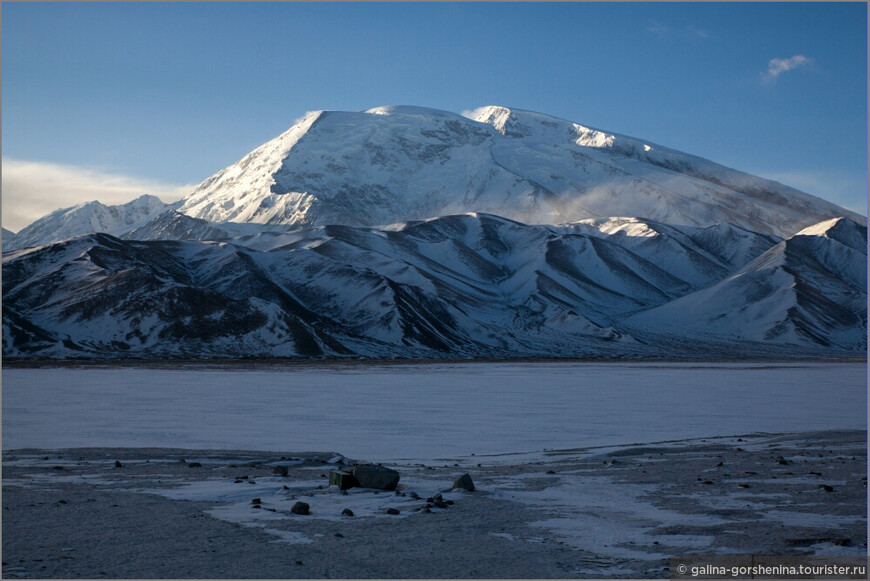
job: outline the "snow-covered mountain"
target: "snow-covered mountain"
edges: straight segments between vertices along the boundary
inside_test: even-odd
[[[182,201],[179,212],[211,222],[246,222],[311,226],[331,224],[370,226],[470,211],[488,212],[527,223],[552,224],[609,216],[636,216],[673,225],[709,226],[723,222],[754,231],[785,237],[821,220],[842,215],[865,225],[867,219],[803,192],[651,143],[599,130],[542,114],[499,107],[481,107],[469,118],[438,110],[404,106],[380,107],[361,112],[324,111],[309,113],[289,130],[250,153],[239,162],[208,178]]]
[[[116,207],[93,202],[53,212],[13,235],[3,232],[3,354],[7,357],[246,357],[250,356],[481,357],[625,357],[859,355],[867,348],[866,219],[806,193],[651,143],[528,111],[486,106],[466,116],[414,107],[381,107],[358,112],[311,112],[284,133],[205,181],[182,201],[168,205],[149,195]]]
[[[849,349],[867,349],[867,229],[849,220],[840,217],[817,224],[776,245],[731,276],[716,284],[631,317],[626,322],[628,329],[651,328],[658,332],[668,330],[675,335],[705,337],[712,340],[799,343],[813,342],[825,346]]]
[[[170,209],[159,214],[150,220],[129,231],[124,232],[120,237],[131,240],[220,240],[232,237],[228,232],[204,220],[189,217],[174,210]]]
[[[122,206],[108,206],[95,202],[59,210],[29,225],[6,242],[6,250],[40,245],[100,231],[124,237],[170,208],[226,231],[228,222],[269,225],[269,229],[333,224],[371,226],[471,211],[491,213],[526,223],[551,224],[618,216],[632,216],[666,225],[708,227],[727,223],[739,229],[785,237],[824,219],[843,216],[865,225],[865,218],[803,192],[645,141],[595,129],[542,114],[499,107],[484,107],[473,112],[470,118],[438,110],[404,106],[376,108],[361,112],[322,111],[309,113],[287,131],[203,182],[183,200],[169,206],[148,195]],[[152,234],[140,230],[135,238],[164,237],[186,229],[178,215],[170,215],[152,227]]]
[[[486,214],[469,213],[376,228],[335,225],[287,231],[248,232],[223,241],[133,241],[97,233],[46,246],[3,254],[3,356],[88,357],[124,356],[135,357],[363,356],[372,357],[614,357],[830,354],[855,353],[866,347],[866,288],[856,284],[863,276],[857,260],[863,228],[847,220],[819,225],[785,241],[731,227],[705,228],[670,228],[658,223],[621,219],[554,226],[533,226]],[[763,270],[782,256],[786,275],[793,262],[801,279],[815,277],[815,284],[836,292],[834,317],[843,324],[834,328],[835,341],[818,332],[733,336],[728,332],[759,299],[759,294],[720,292],[732,298],[725,309],[703,320],[709,335],[673,333],[688,320],[691,305],[704,305],[697,276],[719,277],[708,290],[755,271],[779,288],[789,286]],[[764,305],[765,311],[779,314],[783,324],[803,325],[804,312],[825,304],[816,302],[800,311],[788,308],[787,297]],[[769,247],[758,259],[742,266],[725,260],[753,247]],[[743,242],[734,252],[722,252],[736,239]],[[689,306],[667,311],[668,306],[688,300]]]
[[[114,235],[121,235],[144,224],[171,207],[152,195],[143,195],[125,204],[108,206],[97,201],[93,201],[57,210],[34,222],[21,230],[7,241],[4,232],[4,251],[27,247],[43,245],[91,233],[102,232]]]

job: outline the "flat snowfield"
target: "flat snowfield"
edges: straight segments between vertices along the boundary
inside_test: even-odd
[[[502,454],[760,432],[774,433],[867,428],[866,363],[819,362],[759,363],[603,363],[545,362],[537,363],[442,363],[430,364],[231,367],[214,369],[84,368],[3,369],[3,448],[150,447],[309,451],[334,450],[353,458],[375,461],[416,460]]]
[[[681,555],[867,555],[867,493],[866,363],[594,363],[533,363],[281,366],[246,368],[20,368],[3,370],[3,578],[568,578],[669,577],[667,557]],[[402,475],[397,492],[353,488],[346,494],[328,486],[327,473],[361,461],[382,462]],[[468,472],[476,491],[451,490],[456,478]],[[294,514],[289,510],[298,500],[310,505],[310,515]]]

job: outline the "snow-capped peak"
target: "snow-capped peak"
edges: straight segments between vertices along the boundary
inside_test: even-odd
[[[59,209],[38,220],[21,230],[8,241],[4,243],[4,250],[44,245],[53,242],[95,232],[101,232],[117,235],[139,227],[174,205],[167,205],[155,196],[146,194],[124,204],[107,206],[97,201],[86,202],[72,207]]]

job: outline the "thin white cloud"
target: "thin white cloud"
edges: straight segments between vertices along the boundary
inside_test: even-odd
[[[671,31],[670,27],[658,22],[654,22],[647,27],[647,31],[657,36],[662,37],[669,35]]]
[[[797,68],[806,66],[811,63],[811,59],[803,55],[798,54],[786,59],[774,58],[769,61],[767,71],[763,75],[763,79],[767,82],[771,83],[775,82],[780,75],[786,72],[793,70]]]
[[[867,173],[846,171],[818,170],[769,171],[759,170],[751,172],[762,177],[773,180],[826,200],[867,217]]]
[[[169,184],[158,181],[61,164],[4,159],[2,163],[2,226],[10,230],[17,231],[41,217],[55,210],[95,200],[108,205],[123,204],[144,194],[153,194],[168,203],[178,200],[194,189],[195,185],[185,185]]]
[[[698,37],[696,38],[706,39],[710,37],[709,33],[706,31],[698,28],[692,25],[688,25],[685,29],[685,33],[689,36]]]
[[[662,23],[654,21],[647,27],[646,31],[661,38],[674,37],[681,37],[687,39],[706,39],[711,36],[708,32],[693,25],[687,25],[681,29],[676,29]]]

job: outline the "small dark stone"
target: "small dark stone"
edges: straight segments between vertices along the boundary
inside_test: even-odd
[[[709,480],[705,480],[700,483],[704,485],[709,485],[713,484],[713,482]]]
[[[824,484],[819,484],[818,488],[823,490],[826,492],[831,492],[834,490],[832,486]]]
[[[66,469],[62,466],[53,466],[52,469],[57,470],[63,470]]]
[[[251,508],[258,509],[262,508],[260,504],[255,504],[251,506],[253,507]]]
[[[123,465],[120,461],[116,460],[114,464],[116,468],[120,468],[124,466]]]
[[[410,495],[412,499],[419,500],[422,498],[415,492],[413,491],[408,494]]]
[[[555,475],[556,473],[556,472],[552,470],[548,470],[546,473],[546,474],[551,475]]]
[[[776,461],[778,465],[789,465],[789,462],[783,457],[778,457]]]
[[[58,501],[58,503],[63,504],[67,504],[68,502],[67,500],[63,499],[62,499]]]
[[[441,499],[435,499],[433,503],[432,503],[434,507],[439,508],[447,508],[448,504]]]
[[[289,487],[285,485],[283,487],[284,490],[289,490]]]
[[[388,508],[386,511],[386,513],[392,515],[396,515],[400,514],[400,511],[398,509],[394,508]]]
[[[253,504],[259,504],[261,503],[261,499],[259,498],[255,498],[251,500],[252,505]]]
[[[308,504],[300,501],[297,501],[291,508],[291,513],[302,515],[309,515],[309,508],[310,508]]]
[[[353,511],[347,508],[346,508],[342,510],[341,514],[342,516],[346,516],[353,517],[354,515]]]
[[[43,460],[49,460],[49,456],[45,456],[44,458],[43,456]]]
[[[273,474],[276,474],[280,476],[288,476],[288,467],[286,466],[280,465],[282,466],[276,466],[273,471]]]
[[[340,533],[336,533],[335,532],[334,537],[340,538],[344,538],[344,535]]]
[[[447,500],[444,502],[448,505],[453,505],[455,504],[453,500]]]
[[[188,466],[190,468],[202,467],[202,464],[198,462],[191,462],[193,463],[189,463]]]
[[[303,561],[299,560],[298,559],[295,563],[296,565],[300,565],[300,566],[304,564]]]
[[[723,467],[724,465],[725,464],[721,461],[716,464],[716,467]]]
[[[234,483],[242,483],[244,482],[240,479],[236,479],[235,481],[234,479]]]
[[[466,473],[456,479],[453,483],[453,488],[461,488],[470,492],[474,492],[474,482],[471,481],[471,475],[466,472]]]
[[[750,488],[750,485],[745,483],[742,483],[737,485],[741,488]]]

